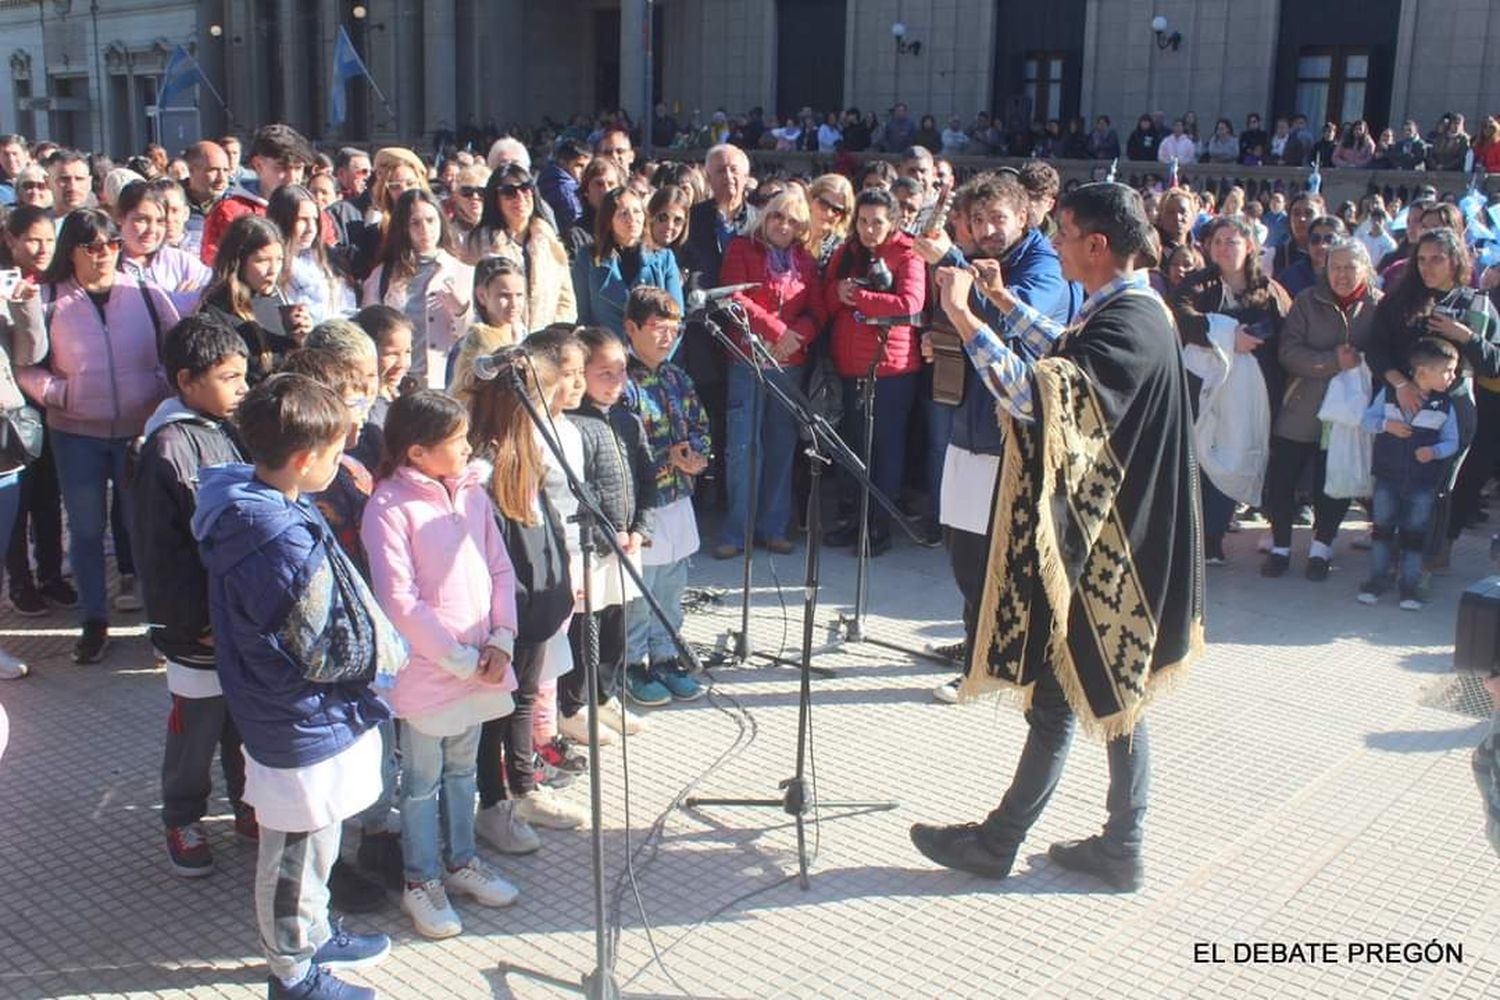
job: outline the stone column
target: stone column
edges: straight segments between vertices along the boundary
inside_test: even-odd
[[[459,125],[455,120],[457,106],[456,91],[456,66],[457,28],[454,0],[427,0],[422,4],[424,96],[425,114],[421,126],[425,139],[430,139],[435,131],[444,127],[456,133]]]
[[[646,84],[644,56],[646,21],[646,0],[621,0],[620,63],[620,106],[626,110],[635,122],[641,123],[651,115],[651,106],[646,103]]]

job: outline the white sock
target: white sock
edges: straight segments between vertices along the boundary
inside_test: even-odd
[[[1269,551],[1271,554],[1285,557],[1289,557],[1290,553],[1289,547],[1273,547]]]
[[[1309,558],[1321,558],[1327,560],[1331,560],[1331,547],[1328,545],[1315,540],[1311,544],[1309,550]]]

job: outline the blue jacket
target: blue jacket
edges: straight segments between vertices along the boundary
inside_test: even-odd
[[[1395,390],[1387,384],[1367,409],[1362,420],[1363,430],[1375,435],[1372,458],[1372,471],[1377,482],[1389,484],[1405,494],[1434,490],[1447,478],[1448,460],[1457,453],[1460,444],[1457,417],[1448,393],[1430,393],[1420,408],[1408,419],[1397,403]],[[1392,420],[1407,424],[1413,433],[1402,439],[1385,431],[1385,423]],[[1433,448],[1433,459],[1425,464],[1416,459],[1416,450],[1424,447]]]
[[[287,625],[293,609],[324,621],[340,612],[337,587],[318,590],[310,585],[329,558],[344,558],[323,518],[306,498],[292,502],[281,492],[255,479],[251,465],[235,464],[203,469],[191,528],[208,574],[210,611],[218,671],[225,698],[249,754],[266,767],[287,768],[306,766],[331,758],[392,713],[365,682],[321,684],[306,680],[297,642]]]
[[[542,169],[538,179],[538,186],[542,199],[552,210],[556,223],[555,229],[562,234],[578,223],[584,214],[578,182],[569,171],[555,162],[549,162]]]
[[[630,289],[635,286],[646,285],[663,288],[671,294],[681,310],[684,304],[683,287],[675,256],[669,249],[653,250],[642,247],[642,268],[632,284],[627,285],[622,275],[618,254],[613,254],[601,264],[595,264],[591,252],[580,252],[573,263],[573,277],[579,324],[606,327],[625,340],[624,313]]]
[[[1049,240],[1038,229],[1028,229],[1002,261],[1005,284],[1021,301],[1060,323],[1069,323],[1082,305],[1082,294],[1078,286],[1064,280],[1056,251]],[[964,397],[955,412],[950,439],[953,445],[978,454],[999,455],[1004,445],[992,398],[970,366],[966,366]],[[979,316],[998,334],[1003,331],[997,308],[976,293]],[[967,262],[956,246],[939,265],[944,266],[964,266]]]

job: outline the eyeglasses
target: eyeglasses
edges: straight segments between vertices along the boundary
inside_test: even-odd
[[[848,209],[843,205],[831,202],[821,197],[817,200],[825,209],[837,217],[842,217],[848,214]]]
[[[95,257],[103,256],[120,251],[122,244],[121,238],[112,238],[87,244],[81,244],[77,247]]]
[[[1309,235],[1308,241],[1310,245],[1330,245],[1337,241],[1338,237],[1335,233],[1321,233]]]
[[[658,224],[675,223],[680,225],[686,221],[684,216],[663,211],[658,213],[653,217],[653,221]]]
[[[485,188],[481,186],[463,186],[458,188],[458,194],[464,198],[475,199],[479,199],[483,197]]]
[[[48,186],[46,182],[36,181],[24,182],[20,184],[20,190],[44,190]]]
[[[500,185],[497,189],[501,197],[518,197],[524,194],[530,194],[534,189],[534,185],[529,182],[519,184],[508,184]]]

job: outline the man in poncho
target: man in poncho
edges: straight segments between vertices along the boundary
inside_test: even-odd
[[[1116,889],[1133,892],[1142,882],[1141,848],[1149,782],[1149,744],[1142,712],[1155,694],[1180,678],[1203,644],[1203,560],[1199,497],[1188,392],[1173,320],[1140,269],[1154,262],[1156,241],[1138,195],[1122,184],[1086,184],[1062,199],[1056,242],[1065,278],[1081,283],[1088,297],[1076,322],[1064,329],[1010,296],[993,262],[977,262],[973,272],[947,267],[937,272],[942,304],[988,388],[997,398],[1007,444],[999,483],[987,576],[963,697],[1007,687],[1020,691],[1030,732],[1010,788],[983,823],[948,826],[916,824],[910,833],[918,850],[941,865],[996,879],[1008,875],[1019,846],[1058,783],[1075,726],[1107,741],[1110,781],[1103,834],[1051,846],[1050,855],[1059,865],[1094,876]],[[991,330],[972,313],[967,299],[977,277],[979,289],[1000,308],[1002,330]]]

